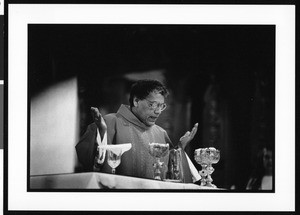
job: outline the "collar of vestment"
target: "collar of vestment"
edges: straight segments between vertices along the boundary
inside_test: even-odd
[[[152,127],[147,126],[143,123],[134,115],[130,109],[131,108],[127,105],[122,104],[117,112],[117,114],[118,114],[122,115],[125,119],[133,124],[134,124],[146,130],[150,129]]]

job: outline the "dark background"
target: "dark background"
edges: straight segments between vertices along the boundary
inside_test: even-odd
[[[4,16],[2,15],[0,15],[0,33],[1,31],[0,40],[0,80],[3,80],[4,78],[4,30]],[[3,105],[4,101],[3,92],[3,85],[0,85],[0,123],[0,149],[3,149]]]
[[[0,149],[3,149],[3,144],[4,146],[3,142],[4,138],[3,133],[4,128],[3,125],[4,127],[3,119],[4,121],[3,110],[4,112],[3,107],[4,107],[3,103],[4,102],[0,102]],[[4,85],[0,85],[0,97],[1,101],[5,100],[4,99]]]
[[[0,63],[0,80],[3,80],[4,78],[4,16],[2,15],[0,15],[0,30],[1,34],[0,39],[0,60],[1,58]]]
[[[174,143],[198,121],[199,129],[195,137],[186,150],[193,162],[193,153],[196,148],[213,146],[221,150],[221,161],[214,166],[216,170],[213,174],[214,183],[220,187],[229,188],[233,185],[239,190],[244,190],[248,179],[252,171],[257,151],[266,144],[274,147],[275,141],[275,26],[257,25],[97,25],[38,25],[30,24],[28,33],[29,79],[29,98],[33,97],[51,85],[74,76],[78,78],[78,95],[80,102],[81,134],[91,121],[89,110],[90,106],[105,107],[108,112],[116,112],[121,102],[126,104],[129,89],[134,80],[128,78],[127,74],[143,74],[148,71],[160,71],[170,92],[168,101],[169,106],[157,123],[167,130]]]
[[[0,40],[0,60],[1,58],[0,63],[0,80],[3,80],[4,78],[4,16],[2,15],[0,15],[0,33],[1,31]]]

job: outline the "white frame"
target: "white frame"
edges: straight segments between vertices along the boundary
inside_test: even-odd
[[[269,211],[295,211],[295,205],[295,70],[295,5],[125,5],[59,4],[8,4],[8,11],[8,83],[8,193],[8,210],[75,210],[96,211],[101,210],[134,211]],[[276,176],[275,193],[195,193],[131,192],[127,193],[109,192],[98,193],[78,192],[27,192],[27,75],[27,25],[30,23],[40,24],[45,23],[61,23],[65,24],[72,23],[82,24],[86,23],[151,24],[237,24],[246,25],[251,24],[276,25],[276,137],[275,172]],[[166,200],[173,203],[166,204]]]

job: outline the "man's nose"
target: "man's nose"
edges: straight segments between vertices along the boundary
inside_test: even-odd
[[[155,114],[161,114],[162,110],[161,112],[161,108],[156,108],[154,111]]]

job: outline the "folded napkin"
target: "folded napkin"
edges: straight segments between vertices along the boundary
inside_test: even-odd
[[[186,153],[185,151],[185,153],[187,158],[191,173],[193,178],[193,182],[195,182],[201,179],[201,177],[198,171],[193,164],[189,157]]]
[[[97,130],[97,135],[96,140],[98,144],[98,147],[99,157],[98,164],[103,164],[103,163],[105,159],[106,149],[100,148],[99,147],[100,146],[108,145],[107,144],[107,132],[105,132],[102,142],[101,139],[100,134],[98,128]]]
[[[121,155],[125,152],[131,149],[132,145],[131,143],[125,143],[123,144],[106,145],[99,145],[98,148],[104,150],[108,150],[112,152],[117,155]]]

